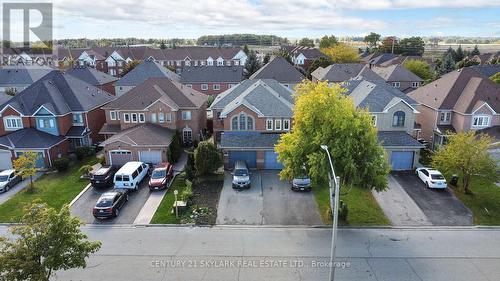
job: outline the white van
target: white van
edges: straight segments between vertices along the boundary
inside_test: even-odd
[[[144,179],[148,172],[149,167],[148,164],[141,162],[128,162],[119,169],[116,173],[114,177],[114,184],[115,188],[120,189],[133,189],[138,190],[140,182]]]

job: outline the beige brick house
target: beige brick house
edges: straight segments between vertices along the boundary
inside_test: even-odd
[[[121,165],[128,161],[136,160],[151,163],[168,162],[167,155],[168,148],[176,131],[180,133],[183,143],[189,143],[202,138],[202,132],[206,127],[206,118],[207,96],[168,78],[150,78],[112,102],[103,107],[106,117],[106,122],[100,132],[107,138],[100,146],[103,146],[107,163],[111,165]]]

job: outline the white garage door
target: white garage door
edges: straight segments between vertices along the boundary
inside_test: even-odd
[[[110,156],[110,164],[114,166],[122,166],[126,163],[132,160],[132,155],[130,151],[126,150],[112,150],[109,152]]]
[[[5,151],[0,151],[0,170],[12,169],[11,153],[12,152],[8,151],[3,150]]]
[[[139,160],[146,163],[152,164],[156,164],[161,163],[162,158],[161,157],[161,151],[140,151],[139,154]]]

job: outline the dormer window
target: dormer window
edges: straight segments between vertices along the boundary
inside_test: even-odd
[[[400,88],[400,82],[392,82],[392,86],[395,88]]]
[[[4,117],[4,126],[6,131],[14,131],[23,128],[22,119],[21,117],[14,116],[10,116],[8,117]]]
[[[472,123],[472,127],[486,127],[490,126],[490,122],[491,120],[490,116],[474,116],[473,119]]]
[[[420,84],[419,82],[412,82],[412,88],[418,88]]]
[[[393,118],[393,127],[404,127],[405,125],[405,113],[402,111],[398,111],[394,113]]]
[[[445,124],[449,124],[451,121],[451,112],[441,112],[439,118],[440,123]]]
[[[73,113],[73,125],[75,126],[79,126],[83,125],[83,114],[81,113]]]

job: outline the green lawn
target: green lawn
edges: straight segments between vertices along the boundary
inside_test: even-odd
[[[338,222],[343,225],[358,226],[375,225],[377,226],[390,225],[390,221],[386,218],[378,204],[375,200],[370,190],[357,187],[354,187],[348,191],[348,188],[341,190],[341,195],[340,200],[343,200],[348,206],[348,211],[347,222],[342,221]],[[313,191],[319,210],[322,219],[325,224],[332,224],[332,218],[329,206],[329,188],[326,186],[318,188],[313,188]]]
[[[0,205],[0,222],[18,222],[21,218],[23,214],[23,208],[34,200],[38,199],[52,207],[59,209],[65,204],[69,204],[83,189],[90,181],[80,179],[81,173],[78,171],[81,166],[85,164],[93,164],[96,162],[96,158],[92,157],[71,166],[66,172],[45,174],[35,181],[35,185],[36,191],[33,193],[26,192],[26,189],[20,192],[4,203]]]
[[[178,190],[178,196],[180,195],[186,186],[185,183],[185,174],[183,173],[176,176],[176,177],[162,200],[151,221],[151,224],[179,224],[181,217],[179,214],[179,218],[176,218],[175,213],[173,214],[171,213],[172,207],[174,203],[175,197],[173,193],[174,190]]]
[[[473,179],[471,185],[471,189],[474,194],[472,195],[466,195],[461,187],[459,188],[451,188],[456,196],[473,212],[474,222],[477,225],[500,225],[500,188],[493,183],[487,183],[486,181],[479,179]]]

